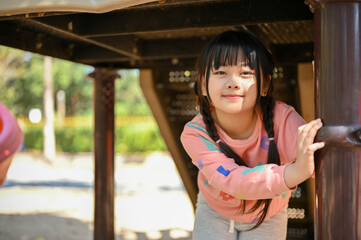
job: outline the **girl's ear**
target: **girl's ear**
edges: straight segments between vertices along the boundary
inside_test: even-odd
[[[264,78],[263,82],[262,80],[261,89],[261,93],[260,93],[262,97],[263,97],[267,96],[269,88],[271,82],[271,78],[272,78],[270,74],[267,78]]]
[[[205,81],[206,80],[202,79],[201,90],[202,88],[202,94],[203,96],[207,96],[207,93]]]

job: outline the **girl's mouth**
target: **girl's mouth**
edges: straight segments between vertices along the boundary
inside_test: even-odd
[[[229,94],[227,95],[223,95],[224,98],[231,99],[237,99],[242,98],[245,96],[243,95],[233,94]]]

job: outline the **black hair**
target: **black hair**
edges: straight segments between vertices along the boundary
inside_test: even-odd
[[[260,106],[261,110],[263,124],[270,140],[269,143],[269,150],[267,163],[272,163],[280,165],[280,159],[274,139],[274,125],[273,120],[275,101],[272,96],[273,86],[272,87],[274,64],[272,55],[258,38],[249,32],[245,31],[227,31],[213,38],[202,51],[198,59],[196,68],[198,72],[197,81],[194,87],[195,92],[197,96],[199,109],[202,116],[208,132],[211,138],[218,143],[221,151],[229,158],[233,158],[238,165],[243,166],[247,166],[241,157],[240,157],[228,146],[220,140],[211,113],[211,100],[209,96],[208,84],[210,72],[214,69],[217,69],[222,66],[233,66],[237,65],[239,61],[247,63],[250,68],[255,71],[255,75],[257,80],[257,102]],[[259,227],[266,217],[271,201],[271,199],[262,199],[257,201],[253,207],[247,213],[253,212],[260,208],[262,208],[256,224],[250,230]],[[268,90],[266,94],[261,94],[261,89],[262,83],[268,85]],[[245,214],[245,207],[246,199],[241,202],[241,211]],[[206,86],[207,96],[203,96],[202,91],[202,86]]]

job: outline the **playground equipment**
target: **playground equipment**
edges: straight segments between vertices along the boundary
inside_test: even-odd
[[[94,239],[114,240],[114,82],[117,77],[116,70],[122,68],[140,68],[140,84],[157,121],[163,137],[179,171],[191,201],[195,204],[197,191],[196,182],[197,169],[192,165],[179,140],[179,135],[184,125],[194,114],[195,101],[192,90],[195,75],[193,66],[200,50],[211,37],[223,31],[234,29],[247,29],[259,37],[273,53],[277,67],[275,83],[276,97],[295,107],[308,120],[320,116],[326,125],[348,126],[360,125],[361,40],[361,2],[357,0],[287,0],[172,0],[150,1],[113,0],[91,1],[93,5],[89,8],[89,2],[79,0],[74,7],[74,1],[66,0],[50,6],[39,0],[28,1],[28,5],[20,4],[21,0],[13,0],[0,5],[0,44],[93,66],[95,70],[90,76],[94,79],[95,145],[95,188]],[[310,181],[300,185],[290,202],[289,213],[288,239],[361,239],[360,184],[360,152],[356,144],[341,150],[344,139],[331,142],[338,130],[326,136],[329,146],[317,159],[315,182]],[[314,86],[311,60],[315,60],[315,84]],[[351,135],[358,137],[359,130],[355,130]]]
[[[5,106],[0,103],[0,186],[4,181],[7,173],[12,160],[17,151],[19,150],[23,141],[23,133],[18,124],[15,118]]]

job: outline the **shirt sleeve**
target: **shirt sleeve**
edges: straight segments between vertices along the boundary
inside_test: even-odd
[[[252,200],[273,198],[287,191],[291,190],[286,185],[284,181],[284,172],[286,165],[280,166],[273,164],[267,164],[258,166],[253,168],[249,168],[244,166],[239,166],[232,158],[228,158],[220,149],[218,145],[213,141],[200,121],[193,121],[186,125],[181,135],[181,143],[193,162],[207,179],[209,184],[218,189],[238,198]]]
[[[276,112],[275,117],[275,132],[277,133],[276,137],[277,141],[277,147],[283,161],[280,163],[282,164],[295,162],[297,155],[297,146],[298,128],[306,123],[304,120],[294,109],[294,108],[281,102],[277,102],[275,112]]]

